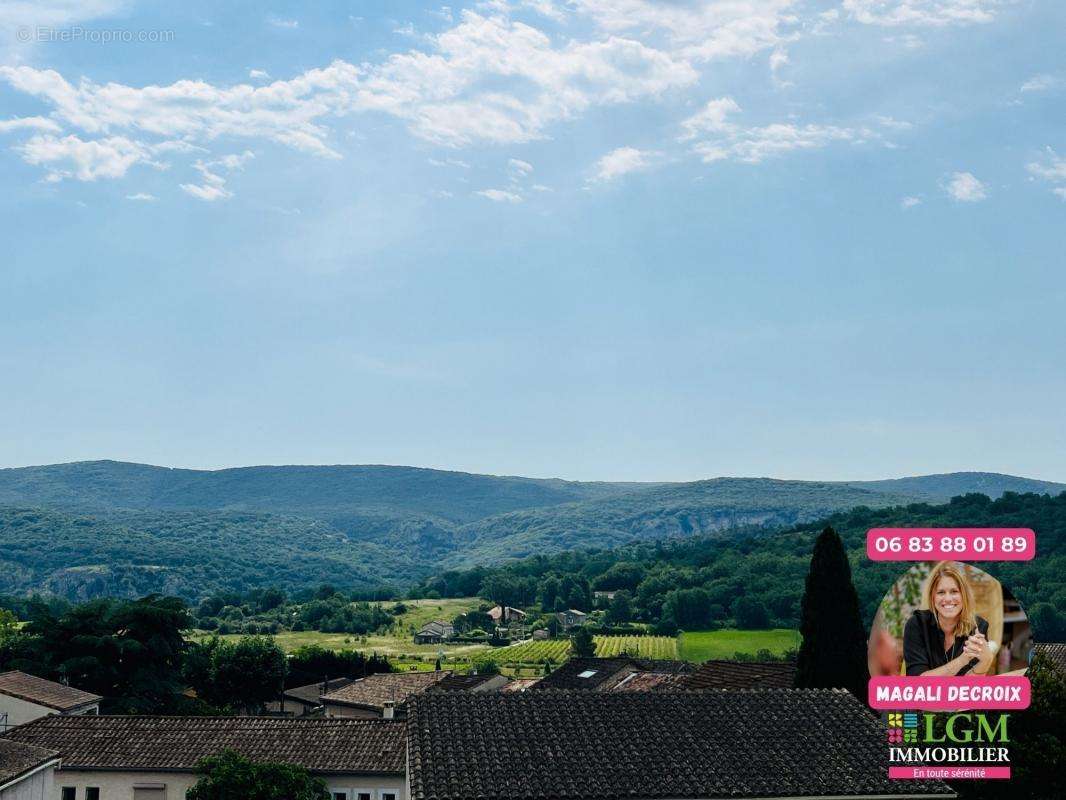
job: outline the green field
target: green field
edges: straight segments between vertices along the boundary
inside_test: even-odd
[[[800,637],[799,632],[791,629],[749,630],[724,629],[715,631],[682,632],[679,636],[679,652],[682,659],[687,661],[700,662],[712,659],[732,659],[737,652],[755,655],[760,649],[766,649],[777,656],[800,646]]]
[[[595,636],[596,656],[609,657],[625,654],[654,659],[676,659],[678,654],[677,641],[673,637],[657,636]],[[493,650],[481,657],[499,664],[542,664],[549,661],[557,665],[566,660],[569,655],[570,645],[568,639],[531,641]]]

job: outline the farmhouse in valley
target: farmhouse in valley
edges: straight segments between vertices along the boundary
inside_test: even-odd
[[[584,625],[588,619],[588,615],[580,610],[574,609],[568,609],[564,611],[558,612],[556,616],[562,629],[569,630],[577,626]]]
[[[439,620],[435,620],[425,624],[414,636],[414,644],[442,644],[455,636],[455,628],[449,623]]]
[[[0,672],[0,733],[9,728],[49,715],[74,715],[97,714],[103,697],[19,671]]]

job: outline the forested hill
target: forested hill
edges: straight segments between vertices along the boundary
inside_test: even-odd
[[[255,467],[209,471],[183,470],[107,461],[0,470],[0,594],[48,590],[79,600],[103,594],[133,596],[159,590],[195,599],[219,590],[275,585],[292,589],[329,580],[341,589],[367,589],[387,585],[403,588],[441,568],[497,563],[531,554],[709,534],[729,538],[737,529],[754,526],[773,531],[858,506],[876,508],[941,497],[943,491],[967,491],[971,484],[994,496],[1006,488],[1053,492],[1066,487],[1004,475],[961,473],[871,483],[784,481],[761,478],[724,478],[686,483],[603,483],[504,477],[389,466]]]
[[[826,524],[835,527],[849,552],[855,585],[868,623],[887,590],[905,569],[906,564],[870,561],[865,555],[865,535],[870,527],[1031,527],[1037,534],[1037,558],[1028,562],[985,562],[979,566],[998,577],[1038,621],[1044,639],[1062,641],[1066,634],[1066,492],[1056,496],[1008,494],[994,501],[983,495],[971,494],[941,505],[918,504],[880,509],[863,508],[835,514],[815,523],[771,533],[749,531],[727,540],[705,536],[667,542],[633,544],[613,549],[574,551],[532,557],[495,567],[445,571],[422,581],[415,593],[446,597],[479,594],[492,601],[522,606],[536,602],[551,607],[590,603],[592,591],[627,591],[626,617],[661,625],[666,633],[677,627],[697,629],[719,626],[796,628],[813,542]]]

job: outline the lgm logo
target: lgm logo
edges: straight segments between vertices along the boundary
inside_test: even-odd
[[[961,713],[946,715],[912,712],[894,712],[887,715],[890,764],[921,766],[890,767],[889,773],[892,778],[1009,778],[1009,767],[995,767],[996,764],[1009,764],[1009,741],[1009,714]]]

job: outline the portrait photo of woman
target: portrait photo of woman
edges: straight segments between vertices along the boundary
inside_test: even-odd
[[[871,675],[944,676],[1024,674],[1034,644],[1027,615],[1013,596],[996,578],[975,565],[952,561],[915,563],[895,581],[883,599],[873,620],[868,649],[868,664]]]
[[[935,566],[927,579],[924,596],[924,608],[915,610],[905,625],[903,640],[907,676],[950,676],[988,673],[999,645],[988,641],[989,622],[976,614],[973,592],[969,582],[962,571],[949,562],[943,562]]]

